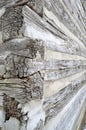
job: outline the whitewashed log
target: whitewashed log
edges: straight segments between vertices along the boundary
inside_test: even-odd
[[[53,81],[46,81],[44,84],[44,95],[45,99],[51,96],[52,96],[57,93],[61,90],[63,89],[70,84],[71,84],[72,81],[76,80],[80,77],[83,76],[83,75],[86,71],[82,71],[82,72],[76,74],[65,78]]]
[[[45,78],[44,76],[45,81],[51,81],[56,80],[70,76],[74,75],[75,74],[85,70],[86,68],[86,67],[82,66],[79,66],[71,69],[67,69],[63,70],[65,69],[53,71],[52,70],[50,71],[46,71],[45,74]]]

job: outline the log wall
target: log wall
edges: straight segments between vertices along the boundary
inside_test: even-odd
[[[8,1],[2,0],[0,3],[0,129],[3,130],[80,130],[82,121],[86,110],[86,6],[85,8],[86,3],[85,0],[29,0],[6,0]]]

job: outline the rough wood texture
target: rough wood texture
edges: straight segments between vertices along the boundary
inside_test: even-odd
[[[85,0],[76,0],[78,1],[70,0],[1,0],[0,3],[0,129],[3,130],[66,130],[79,130],[86,110],[86,47],[86,4]]]
[[[20,0],[13,0],[15,1],[11,0],[1,0],[0,3],[0,8],[5,7],[11,6],[15,4],[15,3],[19,1]]]

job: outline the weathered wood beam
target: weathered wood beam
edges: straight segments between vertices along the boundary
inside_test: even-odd
[[[6,80],[4,79],[0,81],[0,95],[3,95],[4,93],[10,96],[11,97],[13,97],[22,104],[24,103],[28,103],[26,102],[37,99],[42,99],[43,93],[43,80],[38,72],[37,73],[31,76],[29,76],[26,78],[24,78],[20,80],[11,78],[11,79]]]

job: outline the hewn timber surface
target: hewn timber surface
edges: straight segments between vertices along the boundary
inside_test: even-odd
[[[84,0],[28,0],[1,0],[0,3],[0,130],[80,130],[84,121],[83,121],[86,110],[86,1]]]

